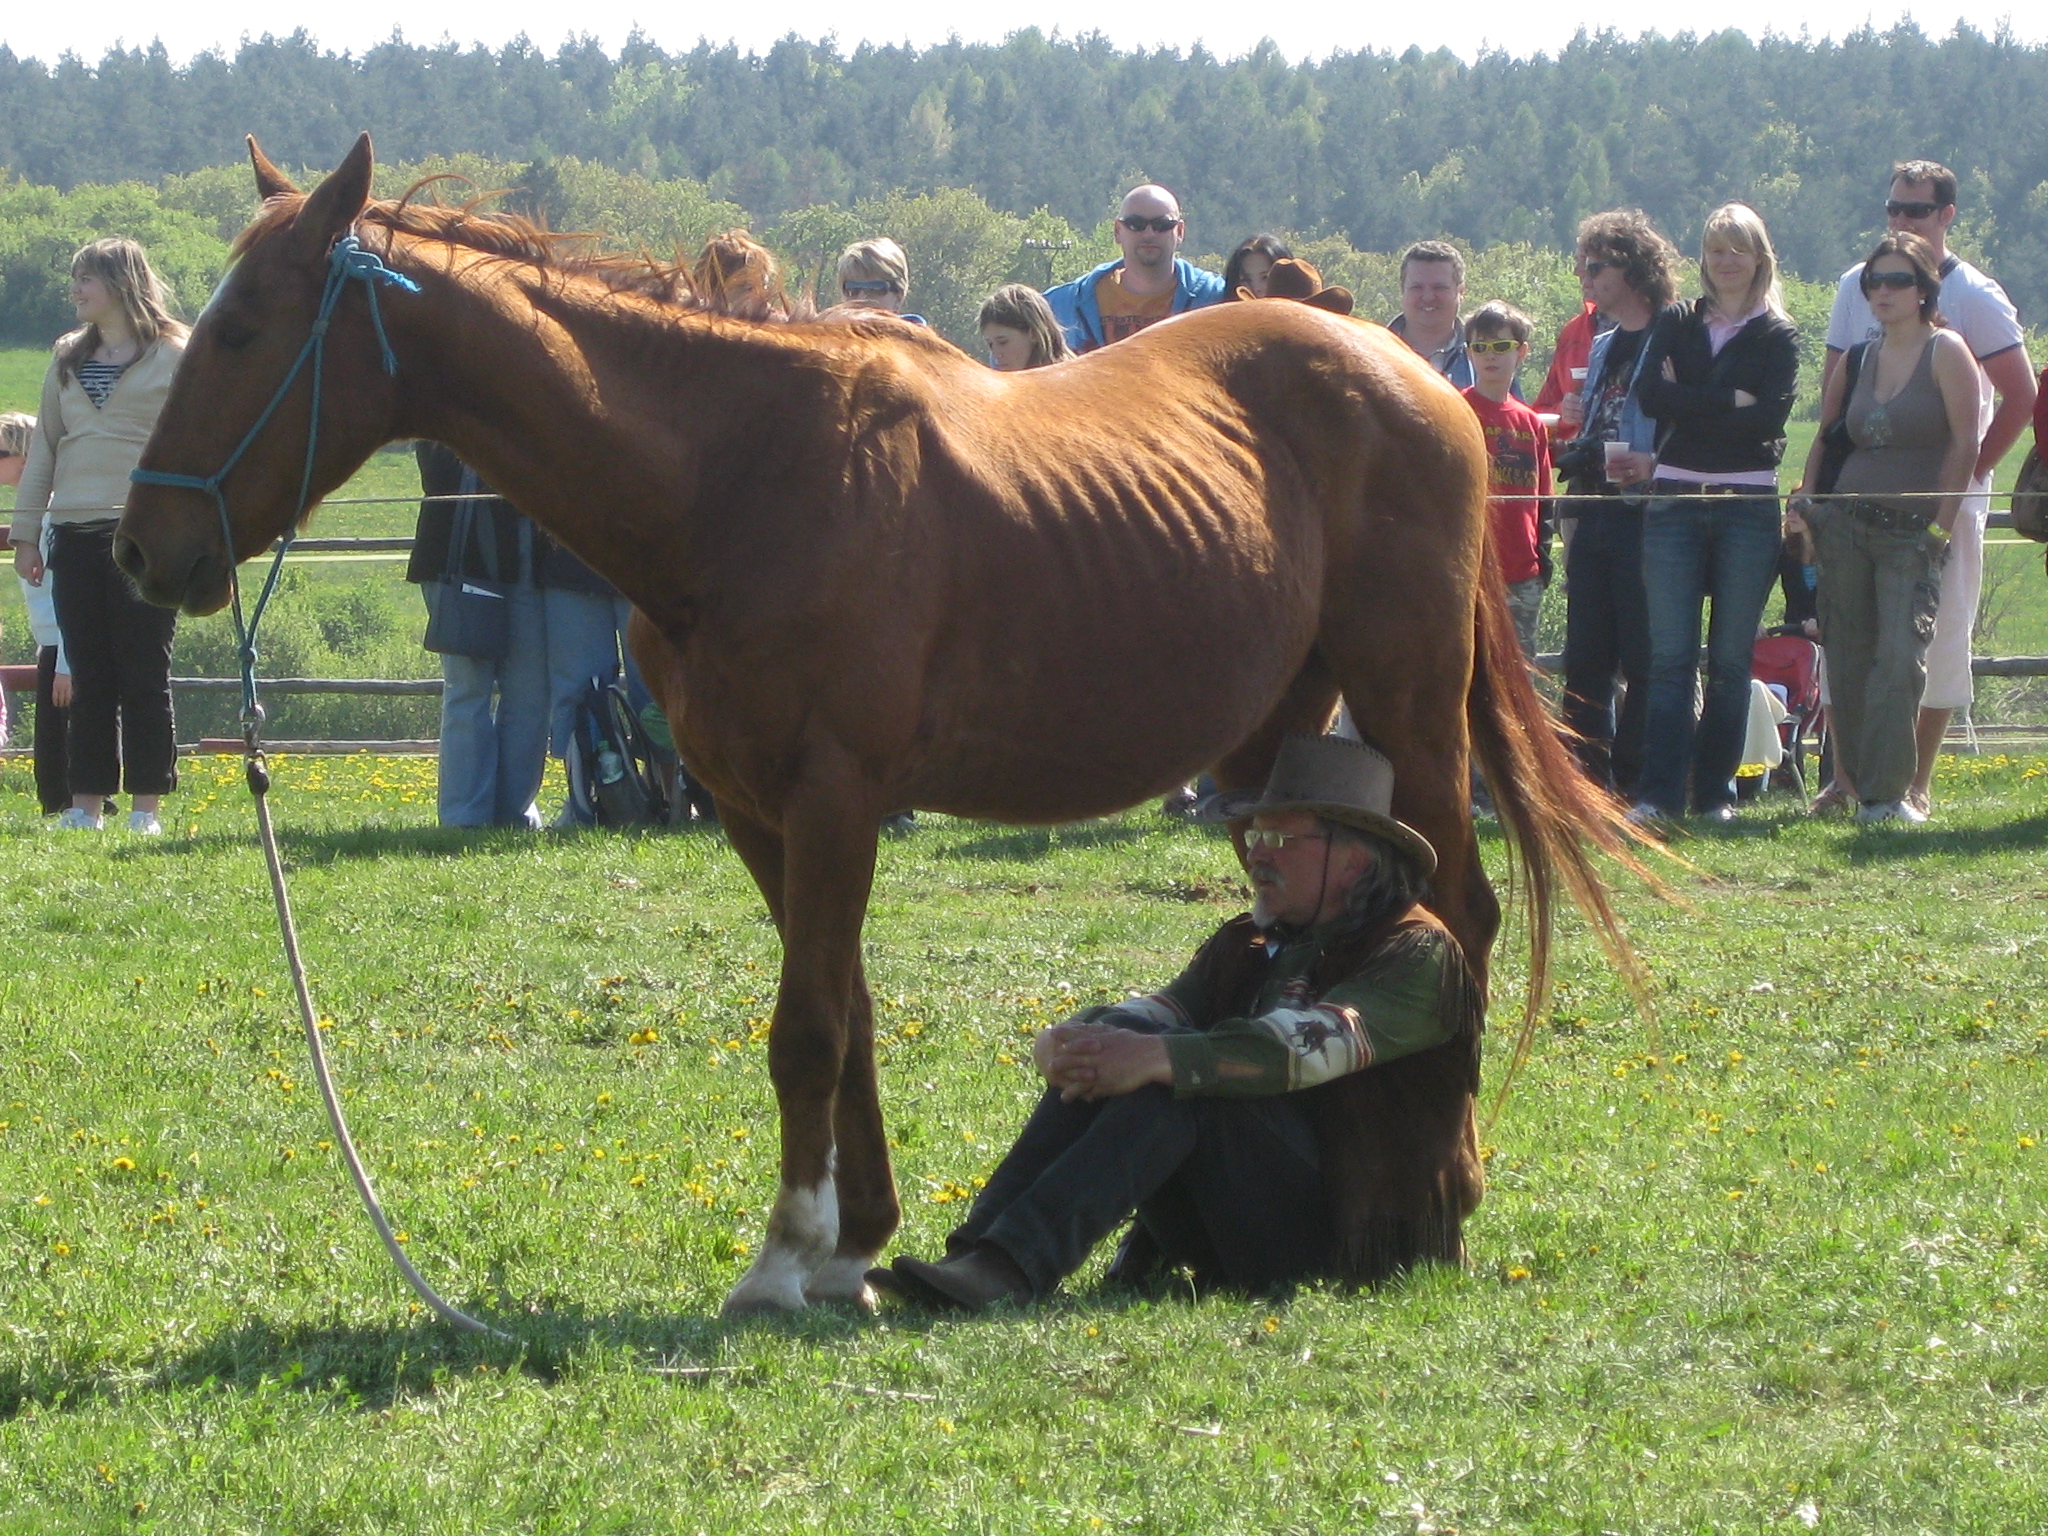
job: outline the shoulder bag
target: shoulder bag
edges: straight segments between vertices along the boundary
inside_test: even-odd
[[[2048,542],[2048,466],[2044,466],[2038,443],[2027,452],[2014,483],[2010,505],[2013,530],[2026,538],[2039,542]]]
[[[1844,387],[1841,412],[1834,421],[1824,424],[1821,431],[1823,450],[1814,481],[1807,489],[1810,494],[1825,495],[1833,492],[1842,469],[1855,446],[1847,428],[1848,413],[1857,386],[1864,357],[1872,343],[1866,342],[1846,352],[1844,359]]]
[[[487,661],[504,661],[511,647],[509,585],[500,578],[494,520],[488,508],[478,511],[478,498],[466,497],[459,505],[452,528],[446,567],[435,582],[436,592],[423,644],[428,651]],[[462,575],[466,547],[481,522],[480,547],[486,576],[480,579]],[[474,475],[465,470],[464,489],[470,490]]]

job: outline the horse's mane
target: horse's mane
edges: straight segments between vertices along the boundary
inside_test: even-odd
[[[838,306],[822,311],[806,296],[784,299],[777,281],[766,294],[723,283],[697,283],[680,252],[667,262],[647,252],[607,252],[600,249],[598,234],[559,232],[526,215],[483,206],[503,193],[488,193],[458,205],[414,200],[416,195],[438,181],[465,179],[447,173],[422,179],[399,198],[371,201],[358,222],[419,238],[452,245],[522,265],[591,278],[613,291],[637,296],[678,311],[718,315],[765,323],[822,322],[842,331],[892,339],[954,355],[959,349],[926,326],[904,325],[893,317]],[[306,194],[294,192],[270,197],[232,243],[231,258],[237,258],[293,222],[306,200]],[[773,257],[741,230],[713,237],[705,251],[730,261],[738,244],[756,245],[773,273]]]
[[[418,201],[416,195],[440,180],[462,179],[436,175],[413,185],[401,198],[371,201],[359,221],[398,233],[452,245],[523,264],[593,278],[615,292],[628,293],[688,309],[766,319],[792,318],[785,311],[759,303],[721,303],[718,295],[698,292],[680,252],[668,262],[646,252],[608,252],[598,249],[598,234],[550,230],[543,222],[514,212],[482,206],[501,194],[492,193],[458,204]],[[234,240],[230,254],[237,257],[293,221],[305,201],[305,195],[287,193],[266,200],[255,219]]]

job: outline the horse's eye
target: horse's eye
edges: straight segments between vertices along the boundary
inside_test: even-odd
[[[214,336],[218,345],[229,351],[238,351],[247,347],[256,338],[257,330],[248,324],[223,317],[214,326]]]

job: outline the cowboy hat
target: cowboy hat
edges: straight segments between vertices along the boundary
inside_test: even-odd
[[[1241,792],[1215,794],[1196,814],[1202,821],[1233,821],[1261,814],[1300,811],[1372,834],[1404,853],[1425,877],[1434,873],[1438,861],[1433,847],[1419,832],[1390,816],[1394,777],[1391,762],[1375,749],[1346,737],[1293,735],[1284,739],[1264,790],[1255,797]]]
[[[1311,263],[1298,258],[1288,257],[1274,261],[1269,272],[1267,298],[1290,299],[1339,314],[1350,315],[1355,301],[1350,291],[1340,286],[1325,286],[1320,273]],[[1241,300],[1257,298],[1247,287],[1239,286],[1236,297]]]

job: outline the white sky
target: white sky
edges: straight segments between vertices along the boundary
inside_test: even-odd
[[[814,0],[785,0],[775,7],[720,6],[697,11],[627,0],[601,17],[549,0],[381,0],[297,8],[250,0],[163,4],[160,0],[97,0],[80,10],[22,0],[0,18],[0,40],[20,55],[53,62],[68,50],[94,61],[116,41],[138,47],[159,36],[179,63],[212,47],[231,51],[242,37],[305,27],[324,48],[359,52],[401,28],[410,41],[500,44],[523,32],[550,54],[571,30],[591,32],[613,53],[635,23],[662,47],[680,52],[704,34],[757,52],[789,32],[813,39],[834,33],[848,52],[860,40],[930,44],[956,32],[970,40],[994,41],[1027,25],[1073,34],[1098,29],[1119,46],[1203,43],[1217,55],[1236,56],[1270,35],[1289,58],[1360,48],[1448,47],[1468,58],[1487,47],[1522,55],[1556,51],[1579,26],[1636,35],[1659,10],[1634,0],[1583,0],[1576,5],[1510,0],[1465,0],[1459,4],[1380,6],[1296,6],[1274,11],[1248,0],[1179,0],[1148,8],[1158,19],[1130,19],[1131,8],[1074,0],[1042,0],[1041,5],[963,9],[931,0],[902,0],[872,9]],[[1768,31],[1836,38],[1868,22],[1882,28],[1909,14],[1932,36],[1945,35],[1960,20],[1988,33],[2006,24],[2025,42],[2048,40],[2048,6],[2015,7],[2011,0],[1935,0],[1916,6],[1849,0],[1813,0],[1789,6],[1774,0],[1724,0],[1718,5],[1662,12],[1664,30],[1738,28],[1756,36]]]

